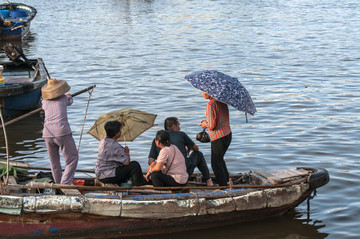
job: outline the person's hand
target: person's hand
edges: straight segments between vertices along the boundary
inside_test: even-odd
[[[148,167],[148,171],[152,171],[150,170],[155,166],[156,162],[155,161],[151,163]]]
[[[73,96],[69,93],[68,93],[65,95],[69,98],[71,98]]]
[[[208,123],[207,120],[202,120],[198,126],[200,126],[205,129],[206,128],[208,127]]]
[[[124,146],[126,147],[124,148],[125,150],[125,152],[128,156],[130,154],[130,150],[129,150],[128,146]]]
[[[145,177],[146,181],[149,182],[151,174],[149,171],[148,171]]]

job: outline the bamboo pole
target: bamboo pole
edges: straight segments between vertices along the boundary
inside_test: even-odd
[[[67,189],[90,190],[96,190],[113,191],[120,190],[118,191],[125,190],[134,190],[132,189],[141,190],[147,190],[151,189],[158,190],[182,190],[201,189],[205,189],[212,190],[221,189],[225,190],[231,188],[228,186],[188,186],[166,187],[154,187],[148,186],[150,187],[138,186],[127,187],[117,186],[91,186],[73,185],[69,185],[51,184],[30,186],[24,185],[12,184],[7,186],[7,188],[26,189],[44,189],[48,188],[59,189]],[[277,184],[275,185],[233,185],[231,189],[242,189],[261,188],[261,189],[281,187],[289,187],[295,184]]]
[[[11,120],[6,122],[4,125],[5,126],[7,126],[18,121],[23,119],[36,113],[41,111],[42,108],[37,108],[39,109],[36,109],[23,115]],[[1,129],[4,126],[0,126]]]
[[[32,170],[38,170],[51,171],[51,168],[39,167],[32,167],[28,165],[20,164],[15,164],[11,165],[11,162],[10,165],[16,167],[21,168]],[[93,170],[88,170],[76,169],[76,172],[91,173],[95,173],[95,171]],[[0,161],[0,163],[6,164],[6,162]],[[63,172],[66,169],[62,169]]]
[[[32,115],[36,113],[41,111],[43,109],[40,107],[23,115],[9,121],[4,124],[4,126],[10,125],[11,124],[23,119]],[[87,91],[92,89],[96,87],[96,85],[91,85],[93,86],[88,87],[73,94],[70,96],[74,97]],[[3,126],[1,124],[0,126],[0,130]]]
[[[9,162],[9,166],[20,167],[20,166],[25,167],[29,167],[29,164],[21,162],[11,161]],[[7,164],[7,161],[0,160],[0,164]]]
[[[6,147],[6,152],[7,160],[6,162],[7,166],[7,170],[5,184],[6,185],[8,184],[9,174],[9,161],[10,163],[9,156],[8,143],[7,139],[7,135],[5,127],[3,127],[4,138]],[[4,121],[1,110],[0,108],[0,113],[1,125],[4,125]]]

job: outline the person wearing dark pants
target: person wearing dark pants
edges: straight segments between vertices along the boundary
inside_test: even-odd
[[[131,161],[128,165],[120,166],[116,168],[115,173],[115,177],[100,179],[101,182],[106,183],[118,184],[119,185],[130,180],[134,186],[139,186],[144,184],[144,178],[142,172],[142,170],[140,164],[136,161]]]
[[[156,135],[155,142],[157,147],[161,148],[156,162],[154,162],[148,167],[148,171],[146,175],[146,180],[148,181],[151,179],[153,185],[157,187],[172,186],[185,186],[188,179],[188,175],[186,169],[185,159],[178,147],[170,143],[170,133],[164,130],[159,130]]]
[[[197,151],[193,151],[186,160],[187,172],[190,176],[193,173],[195,168],[197,167],[203,176],[207,183],[207,186],[213,186],[213,184],[212,180],[210,176],[209,168],[208,167],[205,159],[203,153],[198,150]]]
[[[226,136],[213,141],[211,141],[211,165],[215,175],[216,180],[219,185],[223,186],[227,185],[227,184],[229,180],[229,173],[226,164],[224,160],[224,156],[231,142],[232,137],[232,133],[231,133]]]
[[[185,159],[186,167],[189,178],[195,170],[196,166],[202,174],[208,186],[213,186],[213,184],[207,164],[203,154],[199,151],[199,147],[195,144],[185,132],[181,131],[179,119],[175,117],[167,117],[164,122],[164,129],[169,133],[170,137],[170,143],[178,147]],[[151,167],[155,162],[161,149],[155,145],[155,140],[154,138],[149,154],[149,159],[148,163]]]
[[[209,100],[207,104],[206,111],[206,120],[202,120],[199,125],[203,128],[208,129],[211,141],[211,162],[212,168],[214,172],[216,180],[219,186],[225,186],[229,183],[229,174],[224,160],[224,156],[231,142],[232,135],[230,126],[229,113],[228,107],[225,103],[218,101],[207,93],[202,92],[203,97]]]
[[[142,174],[142,170],[140,164],[136,161],[130,161],[130,149],[126,146],[124,147],[117,142],[117,140],[121,135],[121,129],[124,125],[118,121],[109,121],[104,126],[107,136],[102,139],[99,144],[98,155],[95,172],[97,177],[101,182],[106,183],[115,183],[119,185],[124,182],[131,180],[134,186],[140,186],[145,183],[145,179]]]
[[[171,186],[169,187],[178,186],[185,186],[185,184],[181,184],[177,183],[173,177],[165,174],[160,171],[156,171],[151,173],[151,178],[153,185],[155,185],[158,187]]]

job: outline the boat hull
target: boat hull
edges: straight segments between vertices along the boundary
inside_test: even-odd
[[[13,28],[2,27],[1,30],[0,39],[4,41],[15,41],[24,39],[26,37],[30,30],[30,23],[29,23],[25,25],[24,24],[20,25],[18,25],[19,28],[15,30],[10,30]]]
[[[5,97],[3,99],[3,106],[4,112],[3,110],[4,116],[5,114],[7,118],[12,118],[16,115],[21,113],[23,111],[28,111],[36,108],[40,106],[41,92],[41,88],[37,88],[27,93],[15,96]]]
[[[20,3],[10,3],[6,3],[0,4],[0,13],[5,23],[1,28],[0,35],[0,40],[20,40],[26,37],[30,30],[30,24],[33,19],[37,13],[37,10],[33,7]]]
[[[26,112],[34,109],[40,106],[41,94],[41,87],[45,85],[48,79],[41,58],[36,60],[29,60],[34,65],[35,70],[31,67],[25,65],[25,64],[17,66],[10,62],[6,63],[2,63],[6,69],[2,75],[10,82],[5,84],[0,84],[0,109],[5,119],[9,119],[13,118]],[[31,73],[32,77],[25,77],[21,78],[18,74],[30,75]],[[14,82],[10,83],[13,77]]]
[[[47,195],[41,194],[18,196],[0,195],[0,229],[1,235],[7,238],[29,238],[50,237],[73,238],[118,238],[132,236],[140,236],[203,229],[258,220],[285,214],[308,198],[315,189],[324,185],[330,180],[327,170],[312,171],[313,174],[305,174],[302,170],[292,181],[295,183],[273,185],[269,184],[253,186],[241,186],[224,190],[203,190],[195,189],[189,192],[140,194],[129,194],[123,191],[119,194],[111,194],[97,192],[81,194],[77,196],[55,195]],[[265,180],[258,174],[254,174],[259,180]],[[288,174],[294,171],[282,171],[279,173]],[[258,171],[263,175],[267,172]],[[271,180],[277,179],[271,176]],[[44,184],[45,188],[50,186]]]
[[[7,223],[0,223],[0,230],[2,235],[7,238],[45,238],[53,237],[68,238],[119,238],[133,236],[141,236],[172,233],[179,232],[212,228],[216,227],[236,224],[264,219],[285,214],[306,199],[311,194],[304,194],[301,198],[291,204],[279,207],[253,210],[246,210],[239,212],[224,213],[217,215],[207,215],[195,217],[190,217],[174,219],[155,220],[145,219],[114,218],[102,217],[96,217],[74,214],[63,214],[54,216],[40,215],[29,215],[25,219],[26,215],[18,216],[6,216],[0,215],[0,221],[8,220]]]
[[[244,193],[243,190],[230,190],[226,192],[230,197],[209,199],[197,198],[191,198],[187,195],[180,195],[186,199],[175,201],[171,199],[165,200],[146,200],[142,201],[116,200],[109,200],[101,198],[89,198],[84,201],[77,205],[74,198],[71,206],[67,206],[60,202],[60,198],[48,196],[49,202],[58,202],[55,208],[39,198],[35,200],[24,198],[20,215],[10,215],[0,214],[0,233],[7,238],[29,238],[57,236],[63,238],[86,238],[90,237],[113,238],[138,235],[148,235],[182,231],[202,229],[257,220],[284,214],[302,202],[311,194],[312,190],[307,190],[308,186],[304,185],[279,189],[269,189]],[[107,217],[103,214],[112,214]],[[59,213],[50,213],[55,211]]]

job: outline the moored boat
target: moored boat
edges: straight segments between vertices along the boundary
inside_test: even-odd
[[[41,58],[35,59],[27,59],[23,54],[16,51],[19,55],[14,57],[12,61],[4,62],[0,62],[0,64],[3,68],[2,79],[2,83],[0,83],[0,109],[3,115],[7,118],[12,118],[22,113],[39,107],[41,96],[41,87],[46,84],[48,78],[43,60]],[[21,54],[26,60],[20,60]]]
[[[28,33],[30,29],[30,24],[33,19],[37,14],[37,10],[33,7],[29,6],[25,4],[8,2],[6,3],[0,4],[0,23],[1,27],[0,34],[0,40],[20,40],[25,37]]]
[[[1,235],[7,238],[53,237],[70,238],[87,238],[92,237],[113,238],[137,235],[146,235],[207,228],[256,220],[284,214],[309,198],[316,189],[328,183],[330,174],[324,169],[298,168],[296,169],[282,169],[270,171],[255,170],[244,174],[231,175],[232,185],[228,187],[210,187],[202,186],[202,182],[195,183],[201,177],[193,175],[186,187],[169,187],[157,188],[149,186],[141,187],[121,187],[110,185],[98,185],[96,179],[92,178],[81,179],[82,185],[73,185],[69,186],[30,182],[25,185],[19,185],[14,182],[7,185],[2,184],[0,199],[0,227]],[[76,179],[75,184],[80,181]]]

